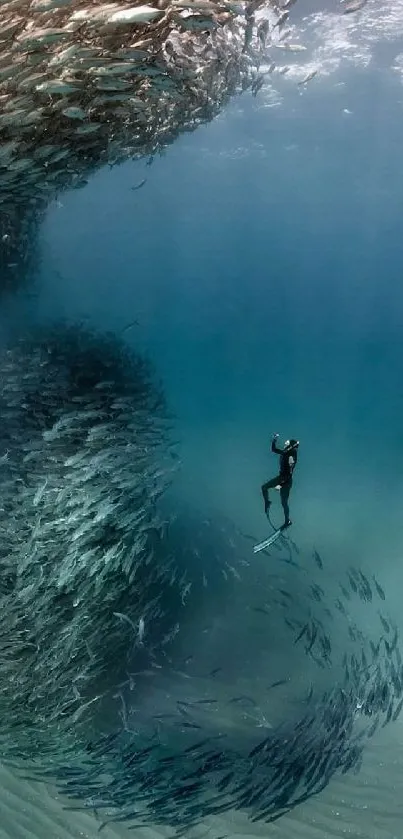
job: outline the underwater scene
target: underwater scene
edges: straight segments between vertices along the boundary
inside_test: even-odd
[[[123,839],[269,837],[276,839],[401,839],[403,832],[403,614],[401,609],[403,533],[403,262],[401,152],[403,121],[403,0],[153,0],[149,4],[128,0],[0,0],[0,839]]]

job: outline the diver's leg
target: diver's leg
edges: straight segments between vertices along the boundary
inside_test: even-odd
[[[279,476],[277,476],[270,480],[263,485],[262,485],[261,489],[264,501],[265,509],[265,513],[267,513],[269,509],[271,503],[269,499],[269,489],[271,489],[278,485],[279,481]]]
[[[284,514],[285,519],[284,526],[288,526],[291,523],[289,515],[289,505],[288,501],[291,488],[291,484],[286,484],[281,487],[280,492],[281,503],[283,508]]]

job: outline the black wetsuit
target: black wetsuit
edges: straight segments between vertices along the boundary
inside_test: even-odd
[[[264,484],[262,487],[262,492],[265,504],[265,512],[267,512],[270,504],[269,497],[269,490],[280,485],[280,496],[285,518],[285,524],[290,523],[289,514],[289,506],[288,502],[289,496],[292,486],[292,481],[293,471],[297,462],[298,454],[296,447],[288,447],[285,449],[279,449],[276,445],[276,440],[272,440],[271,451],[280,455],[280,467],[278,475]]]

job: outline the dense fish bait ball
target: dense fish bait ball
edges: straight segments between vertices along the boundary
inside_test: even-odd
[[[142,358],[130,354],[111,336],[95,337],[80,328],[59,325],[17,342],[0,355],[0,530],[0,739],[3,757],[14,753],[20,755],[55,749],[54,735],[59,748],[63,732],[77,738],[89,714],[93,716],[109,681],[125,671],[126,653],[141,643],[141,629],[152,610],[154,626],[164,617],[160,600],[168,570],[159,566],[154,557],[163,531],[156,512],[156,501],[167,485],[172,463],[169,444],[169,424],[163,395],[154,382],[150,368]]]
[[[122,688],[123,723],[103,737],[95,737],[76,753],[73,761],[55,762],[44,776],[55,779],[61,791],[74,799],[73,810],[81,806],[95,811],[102,823],[121,821],[131,826],[169,825],[177,835],[188,836],[188,831],[210,816],[236,809],[245,812],[251,821],[272,822],[324,789],[335,774],[359,770],[365,745],[378,729],[398,719],[403,707],[403,669],[398,628],[385,611],[386,593],[377,579],[352,566],[339,582],[326,577],[325,562],[318,551],[303,556],[289,537],[268,558],[269,568],[257,587],[254,567],[248,563],[252,544],[234,528],[220,525],[219,519],[200,523],[194,517],[189,528],[180,515],[163,540],[171,549],[176,540],[180,567],[193,559],[192,588],[181,618],[182,631],[186,632],[186,609],[194,613],[206,585],[215,587],[217,572],[228,586],[230,576],[249,597],[254,586],[255,596],[250,598],[249,614],[258,615],[259,630],[254,622],[251,640],[267,637],[267,667],[259,670],[259,682],[267,678],[262,693],[250,679],[248,697],[234,683],[233,692],[225,677],[226,659],[218,666],[214,641],[211,648],[215,663],[206,680],[206,660],[198,664],[197,640],[193,647],[194,660],[184,674],[189,660],[171,670],[172,682],[167,681],[176,643],[164,650],[165,660],[156,653],[157,668],[147,695],[145,722],[131,685]],[[273,638],[278,639],[282,626],[290,635],[290,650],[298,650],[312,682],[301,694],[289,692],[295,674],[291,667],[287,680],[273,680],[271,657]],[[236,707],[251,720],[248,738],[239,738],[236,725],[224,722]],[[272,696],[282,693],[283,719],[276,723],[271,712]],[[166,706],[157,714],[151,713],[158,684]],[[356,620],[362,606],[366,609],[365,624],[374,630],[370,639]],[[210,559],[213,545],[220,545],[216,568]],[[246,633],[251,632],[245,611],[242,620]],[[327,687],[316,677],[325,671]],[[200,641],[209,628],[202,621]],[[262,727],[267,715],[274,724]]]
[[[171,0],[156,0],[151,4],[121,2],[103,3],[97,0],[0,0],[0,245],[1,289],[19,286],[27,273],[27,259],[21,236],[19,260],[10,253],[10,243],[16,241],[23,216],[26,229],[62,190],[86,186],[88,176],[104,165],[113,165],[129,159],[146,158],[150,160],[183,133],[213,119],[230,97],[250,87],[255,95],[274,64],[266,50],[282,37],[292,0]]]
[[[67,3],[60,0],[4,0],[1,4],[0,37],[0,206],[3,210],[28,201],[38,206],[65,185],[82,185],[83,174],[103,162],[112,162],[154,153],[168,144],[182,132],[211,119],[230,96],[255,83],[265,47],[276,38],[288,15],[284,7],[292,5],[292,0],[280,5],[274,0],[161,0],[151,4],[104,3],[75,0]]]

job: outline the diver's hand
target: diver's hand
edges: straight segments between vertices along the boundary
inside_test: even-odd
[[[274,442],[278,439],[279,435],[278,433],[277,433],[272,436],[272,442]]]

